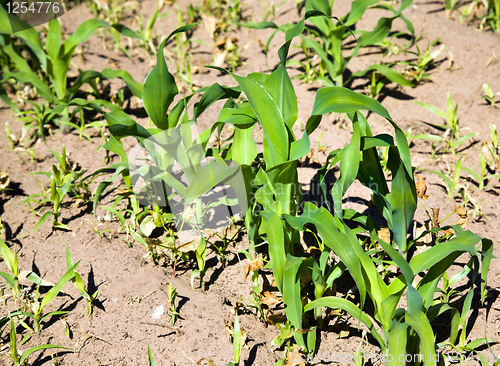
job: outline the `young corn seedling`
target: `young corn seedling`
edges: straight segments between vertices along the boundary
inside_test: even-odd
[[[0,255],[7,266],[10,272],[11,273],[0,272],[0,276],[4,278],[7,282],[10,287],[12,293],[12,297],[17,300],[22,295],[22,291],[19,282],[19,278],[24,278],[36,284],[40,284],[43,286],[48,286],[49,284],[44,281],[37,275],[31,271],[20,271],[18,264],[17,250],[11,251],[4,241],[0,237]]]
[[[112,25],[113,30],[112,31],[114,34],[119,35],[123,34],[133,39],[137,39],[141,47],[145,50],[148,55],[152,55],[156,54],[158,45],[157,41],[158,35],[153,35],[153,28],[157,21],[163,18],[169,14],[169,12],[159,14],[160,8],[160,3],[156,8],[156,9],[152,17],[148,21],[144,27],[143,21],[144,22],[143,18],[139,13],[137,16],[138,26],[139,28],[136,32],[127,27],[121,24],[116,24]],[[119,38],[114,43],[120,45]]]
[[[428,71],[436,67],[435,61],[438,56],[444,48],[444,46],[432,52],[430,50],[431,45],[429,43],[424,54],[421,53],[420,48],[416,44],[417,51],[415,52],[407,51],[408,53],[412,53],[417,56],[417,61],[402,61],[398,63],[407,67],[403,74],[407,79],[412,80],[416,84],[420,83],[426,79],[431,79],[431,77],[428,73]],[[437,40],[432,43],[437,43]]]
[[[148,343],[148,365],[151,366],[156,366],[155,360],[150,347]]]
[[[448,197],[453,198],[455,197],[455,191],[458,187],[458,182],[459,184],[461,170],[466,168],[462,168],[463,157],[461,157],[455,166],[455,169],[452,174],[451,170],[448,164],[448,173],[447,175],[442,172],[435,171],[431,171],[430,173],[437,174],[443,179],[446,184],[446,188]]]
[[[40,331],[40,327],[43,322],[53,316],[66,314],[70,311],[54,311],[44,314],[43,311],[46,306],[58,295],[62,288],[68,281],[73,280],[75,272],[74,271],[78,266],[80,262],[77,262],[74,266],[70,268],[62,278],[45,294],[41,300],[39,299],[41,282],[38,284],[36,292],[33,299],[30,302],[31,312],[20,310],[10,314],[13,316],[25,316],[30,318],[33,322],[33,330],[38,333]]]
[[[79,273],[76,271],[74,262],[72,257],[67,246],[66,247],[66,260],[68,271],[73,268],[74,270],[74,276],[71,280],[80,293],[82,297],[86,300],[87,306],[87,314],[89,317],[92,313],[92,303],[98,295],[98,289],[91,295],[87,292],[87,289]]]
[[[312,60],[306,51],[306,74],[317,75],[318,80],[329,86],[342,86],[349,85],[354,78],[361,77],[370,72],[376,70],[393,82],[407,86],[415,85],[387,66],[375,64],[364,70],[354,73],[345,81],[345,75],[348,64],[352,58],[356,57],[361,48],[377,44],[383,41],[391,32],[392,24],[395,19],[400,18],[404,21],[409,31],[413,33],[413,25],[401,13],[411,5],[411,1],[403,1],[399,9],[395,9],[389,4],[381,4],[377,1],[371,2],[361,2],[353,3],[350,12],[339,18],[332,15],[333,2],[326,0],[307,0],[305,6],[306,12],[303,21],[309,20],[315,27],[306,26],[307,34],[300,34],[302,45],[304,50],[313,50],[318,59],[318,64],[313,66],[320,69],[317,73],[312,73]],[[353,32],[351,29],[370,7],[380,7],[392,13],[392,17],[380,18],[377,24],[373,30],[357,30]],[[271,21],[255,23],[245,23],[245,27],[260,29],[271,28],[276,29],[268,39],[265,53],[271,40],[278,31],[285,32],[292,28],[292,24],[277,25]],[[355,39],[355,45],[347,55],[342,44],[351,34]]]
[[[37,89],[38,94],[45,99],[43,111],[43,118],[37,122],[40,129],[39,133],[43,137],[43,129],[45,122],[57,117],[61,127],[70,122],[82,108],[89,108],[102,113],[101,106],[105,105],[109,108],[113,108],[111,104],[105,101],[97,99],[91,102],[75,97],[85,83],[91,86],[97,78],[120,78],[125,82],[135,96],[142,98],[142,84],[134,81],[128,72],[121,70],[104,69],[102,72],[90,71],[81,72],[73,84],[68,87],[67,76],[72,57],[78,45],[86,41],[96,29],[110,26],[106,22],[96,19],[91,19],[84,22],[78,27],[76,31],[63,42],[61,26],[57,19],[50,20],[45,45],[36,30],[22,21],[8,14],[4,8],[0,6],[0,34],[7,43],[2,48],[15,64],[15,70],[3,74],[2,85],[8,80],[13,79],[20,83],[28,83]],[[15,46],[17,39],[25,43],[29,49],[34,62],[40,65],[41,73],[34,71],[29,62],[22,55],[20,49]],[[10,26],[11,22],[26,30],[14,33]],[[8,97],[2,93],[3,87],[0,93],[5,101]],[[72,107],[71,115],[68,107]]]
[[[491,186],[484,184],[493,178],[500,179],[500,174],[493,174],[487,175],[487,167],[488,165],[483,151],[481,151],[479,156],[480,168],[480,172],[478,173],[467,167],[463,167],[462,169],[470,174],[470,175],[475,181],[477,185],[479,190],[488,189],[495,190],[495,188]]]
[[[49,349],[60,348],[58,349],[73,350],[70,348],[56,345],[48,344],[36,346],[29,349],[24,352],[20,355],[18,354],[17,341],[17,336],[16,327],[14,321],[10,318],[10,325],[9,338],[11,346],[11,350],[10,357],[15,366],[29,366],[29,356],[34,353],[42,350]]]
[[[489,104],[490,105],[496,108],[496,103],[495,99],[498,94],[500,97],[500,92],[494,93],[489,84],[483,84],[482,89],[483,87],[484,94],[481,98],[485,99]]]
[[[226,365],[228,366],[238,366],[240,365],[240,361],[242,344],[242,334],[240,326],[238,317],[237,310],[235,310],[235,319],[233,328],[233,332],[232,336],[233,340],[233,351],[234,362],[230,362]]]
[[[172,287],[171,283],[169,283],[168,292],[169,304],[168,306],[171,319],[171,326],[174,326],[179,314],[176,309],[176,305],[175,305],[177,294],[176,288]]]
[[[430,134],[425,134],[412,136],[413,139],[426,139],[434,142],[433,147],[433,151],[438,143],[442,143],[445,147],[445,151],[450,151],[454,156],[456,153],[460,146],[468,140],[478,134],[476,133],[470,133],[464,136],[461,136],[458,120],[458,102],[454,107],[450,92],[448,92],[447,105],[447,113],[431,105],[419,102],[414,102],[416,103],[424,108],[445,119],[447,124],[439,125],[433,125],[433,127],[443,130],[444,132],[443,136],[441,136]]]

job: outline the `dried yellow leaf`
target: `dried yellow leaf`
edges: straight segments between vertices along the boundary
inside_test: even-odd
[[[415,176],[419,179],[418,180],[415,185],[416,187],[418,197],[428,199],[429,197],[425,194],[427,189],[427,187],[425,181],[418,175]]]
[[[254,259],[250,264],[244,267],[245,281],[247,278],[249,273],[252,272],[257,271],[263,268],[264,267],[264,263],[261,257],[257,257],[259,258]]]
[[[433,208],[432,207],[433,217],[433,222],[434,228],[440,227],[439,226],[439,213],[440,209],[438,207],[437,209]]]
[[[280,303],[282,301],[273,294],[267,291],[266,290],[262,296],[261,294],[261,300],[262,304],[266,305],[270,307],[274,306]]]

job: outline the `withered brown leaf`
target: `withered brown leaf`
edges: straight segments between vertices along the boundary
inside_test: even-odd
[[[427,189],[427,187],[425,181],[418,175],[415,176],[419,179],[418,180],[415,185],[416,187],[418,197],[428,199],[429,197],[425,194]]]
[[[245,280],[246,280],[250,272],[253,272],[261,269],[264,267],[264,263],[261,257],[259,257],[255,259],[246,266],[245,265],[244,270]]]

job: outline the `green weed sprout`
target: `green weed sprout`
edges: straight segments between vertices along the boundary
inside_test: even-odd
[[[59,348],[59,349],[72,350],[71,348],[56,345],[48,344],[36,346],[31,348],[27,350],[21,355],[18,354],[17,343],[17,336],[16,327],[11,318],[10,321],[10,326],[9,337],[11,345],[11,352],[10,356],[15,366],[28,366],[29,356],[35,352],[42,351],[40,350]]]
[[[82,297],[86,300],[87,306],[87,314],[89,317],[92,313],[92,301],[96,298],[98,294],[98,289],[91,295],[87,292],[87,289],[79,273],[78,273],[75,268],[74,272],[74,276],[71,280],[80,293]],[[72,257],[66,244],[66,260],[68,271],[76,266],[75,265]]]
[[[145,50],[147,54],[156,54],[157,50],[157,45],[156,41],[158,37],[157,35],[153,35],[153,29],[156,21],[163,18],[169,14],[169,12],[159,14],[160,6],[158,5],[152,17],[148,21],[144,27],[143,21],[143,17],[139,14],[137,17],[139,28],[136,32],[127,27],[121,24],[112,24],[112,33],[118,35],[124,34],[130,38],[138,40],[141,47]],[[120,43],[119,37],[115,39],[115,44],[119,45]],[[122,50],[126,52],[123,48]]]
[[[438,143],[443,143],[447,151],[450,151],[454,156],[462,144],[476,135],[478,133],[470,133],[464,136],[461,136],[458,120],[458,102],[454,107],[451,95],[448,91],[447,104],[447,113],[431,105],[420,102],[414,102],[417,104],[439,116],[445,119],[446,124],[440,125],[435,125],[435,127],[445,131],[442,137],[441,136],[430,134],[425,134],[412,136],[413,139],[425,139],[433,141],[433,151]]]

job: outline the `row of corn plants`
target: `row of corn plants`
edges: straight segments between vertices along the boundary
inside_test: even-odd
[[[145,129],[121,110],[105,114],[111,135],[106,147],[123,158],[117,170],[131,186],[131,164],[119,140],[132,135],[150,154],[151,164],[137,174],[162,184],[169,197],[180,196],[186,205],[194,203],[195,209],[189,224],[197,231],[206,209],[201,197],[220,182],[238,186],[238,176],[245,182],[236,189],[238,203],[246,209],[244,221],[250,244],[248,255],[251,260],[262,254],[267,257],[286,310],[285,328],[290,330],[296,345],[306,354],[316,352],[319,344],[318,334],[324,327],[323,308],[342,309],[363,324],[375,339],[389,364],[405,364],[404,355],[421,354],[423,365],[436,365],[441,347],[473,351],[493,340],[485,338],[467,342],[469,313],[479,280],[479,297],[483,303],[486,295],[486,280],[492,255],[492,242],[456,225],[449,227],[436,226],[410,239],[407,234],[412,224],[418,197],[407,139],[385,108],[375,100],[342,87],[325,87],[317,91],[313,108],[302,136],[297,137],[292,130],[298,115],[297,97],[286,69],[288,53],[293,38],[302,34],[307,17],[326,17],[318,11],[310,11],[295,25],[286,30],[286,42],[279,50],[280,65],[271,74],[257,73],[239,76],[220,68],[218,70],[231,75],[238,85],[230,88],[215,84],[198,91],[202,98],[194,104],[190,118],[188,104],[193,95],[182,98],[171,108],[178,90],[164,60],[163,51],[168,38],[159,47],[156,66],[145,81],[143,95],[144,106],[154,126]],[[352,123],[353,131],[351,142],[342,149],[330,152],[327,162],[318,174],[325,202],[333,198],[333,207],[319,207],[303,200],[298,180],[297,164],[310,150],[309,137],[320,124],[322,116],[332,112],[345,113]],[[386,228],[360,212],[342,207],[342,199],[355,180],[372,190],[373,200],[386,222]],[[467,253],[470,259],[455,280],[468,278],[465,292],[452,301],[447,297],[436,296],[441,290],[438,285],[459,257]],[[355,282],[359,295],[358,302],[325,294],[343,273],[348,273]],[[203,112],[219,99],[226,101],[211,127],[194,138],[190,132]],[[142,211],[159,229],[176,218],[167,208],[154,203]],[[373,135],[363,110],[371,111],[386,119],[395,134]],[[446,312],[451,318],[448,341],[436,343],[432,322]],[[305,252],[297,249],[301,231],[314,232],[317,251]],[[199,230],[200,240],[196,250],[199,274],[204,272],[206,245],[203,233]],[[430,249],[416,255],[411,254],[418,240],[425,235],[432,235],[435,243]],[[232,138],[212,147],[210,137],[221,132],[228,125],[235,129]],[[390,182],[383,170],[376,147],[385,147],[389,151],[386,166],[390,172]],[[337,166],[341,173],[330,191],[324,181],[327,172]],[[381,275],[375,265],[380,256],[385,264],[400,268],[389,275]],[[257,125],[263,130],[263,151],[259,153],[252,133]],[[175,161],[180,165],[189,182],[184,183],[170,170]],[[367,242],[380,243],[379,256],[365,250]],[[129,199],[136,212],[141,215],[140,203],[133,194]],[[258,269],[253,272],[254,291],[258,292]],[[367,300],[374,304],[374,310],[371,314],[364,310]],[[178,29],[169,36],[190,29],[193,24]],[[212,205],[235,204],[227,200],[210,203]],[[391,235],[381,238],[381,230],[389,228]],[[303,278],[311,278],[307,286],[300,286]],[[99,191],[103,191],[111,181],[101,183]],[[202,165],[204,157],[213,157],[206,165]]]

